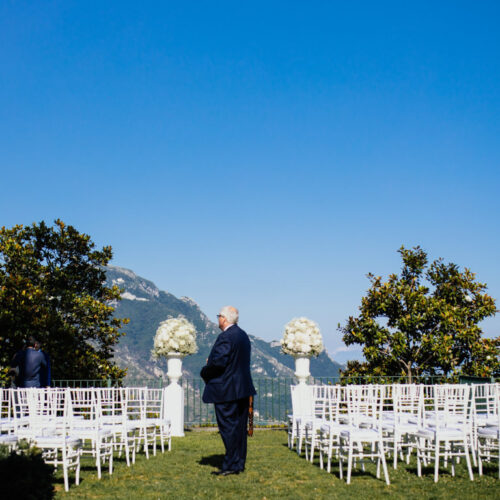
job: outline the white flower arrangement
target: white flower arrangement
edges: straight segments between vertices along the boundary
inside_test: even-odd
[[[196,330],[193,324],[181,316],[177,318],[170,318],[160,323],[154,339],[154,347],[152,351],[153,358],[157,358],[172,353],[187,355],[196,353],[198,349],[196,342]]]
[[[284,338],[280,341],[282,353],[294,356],[317,356],[324,350],[321,333],[318,326],[315,322],[304,317],[300,317],[293,319],[285,325]]]

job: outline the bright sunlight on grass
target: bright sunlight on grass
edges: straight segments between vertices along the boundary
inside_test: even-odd
[[[464,463],[459,466],[455,478],[445,469],[441,470],[439,482],[434,485],[431,467],[424,470],[424,477],[417,478],[415,460],[408,465],[400,463],[397,471],[389,469],[391,486],[375,478],[375,464],[369,464],[365,473],[358,469],[353,473],[352,484],[348,486],[338,478],[338,464],[334,462],[331,475],[319,468],[317,459],[313,465],[287,448],[286,432],[281,430],[256,430],[254,437],[249,438],[249,449],[246,472],[237,476],[219,477],[209,474],[220,465],[224,450],[219,434],[214,431],[193,430],[186,432],[185,438],[174,438],[172,451],[146,459],[142,453],[138,454],[136,463],[128,469],[123,458],[115,460],[115,470],[112,476],[104,472],[102,480],[98,481],[95,468],[88,458],[82,461],[81,485],[76,487],[72,481],[69,493],[64,492],[61,473],[57,474],[56,498],[117,499],[164,499],[168,498],[205,499],[247,498],[262,499],[295,498],[299,499],[322,498],[362,499],[367,498],[426,499],[433,498],[454,499],[475,498],[480,499],[500,497],[500,486],[496,464],[486,467],[484,476],[479,478],[476,469],[474,482],[469,481]]]

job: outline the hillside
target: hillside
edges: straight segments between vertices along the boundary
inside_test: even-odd
[[[197,353],[184,359],[183,368],[186,376],[197,377],[219,332],[217,325],[211,322],[192,299],[185,297],[178,298],[168,292],[159,290],[153,282],[138,276],[132,271],[119,267],[109,266],[107,272],[107,285],[118,285],[123,291],[121,301],[114,303],[116,317],[126,317],[130,319],[129,324],[122,327],[126,334],[122,337],[115,351],[115,359],[119,366],[128,368],[128,378],[145,378],[166,376],[166,360],[154,361],[151,356],[154,335],[160,322],[167,318],[182,315],[195,325],[197,332],[197,342],[199,349]],[[255,377],[293,377],[294,361],[292,357],[281,353],[277,342],[267,342],[249,334],[252,345],[252,372]],[[311,375],[318,377],[337,377],[341,365],[331,360],[324,351],[319,357],[311,359]]]

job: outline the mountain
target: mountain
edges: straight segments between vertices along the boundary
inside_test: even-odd
[[[107,266],[107,286],[116,285],[122,289],[122,300],[114,303],[116,317],[129,318],[130,322],[121,329],[127,334],[121,338],[115,349],[115,360],[120,367],[128,369],[127,378],[132,379],[162,377],[166,376],[166,360],[155,361],[151,357],[154,336],[159,323],[167,318],[182,315],[194,325],[197,331],[198,352],[183,359],[183,369],[185,376],[198,377],[201,369],[219,332],[218,326],[209,320],[194,300],[187,297],[178,298],[168,292],[159,290],[154,283],[139,276],[130,270],[113,266]],[[293,377],[294,361],[292,357],[281,353],[279,342],[267,342],[249,334],[252,345],[252,372],[254,377]],[[338,377],[340,365],[323,352],[319,357],[311,359],[311,374],[316,377]]]

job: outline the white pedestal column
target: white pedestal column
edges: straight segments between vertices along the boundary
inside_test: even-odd
[[[307,385],[307,381],[310,376],[310,357],[304,356],[295,356],[295,375],[299,382],[296,389],[297,414],[303,416],[312,415],[312,387]]]
[[[299,381],[299,385],[305,385],[310,375],[310,358],[306,356],[296,356],[295,359],[295,364],[296,368],[295,375]]]
[[[184,436],[184,391],[179,382],[182,375],[182,355],[178,354],[167,354],[167,363],[168,369],[167,374],[170,380],[170,384],[165,388],[165,416],[171,420],[171,426],[172,436]]]

